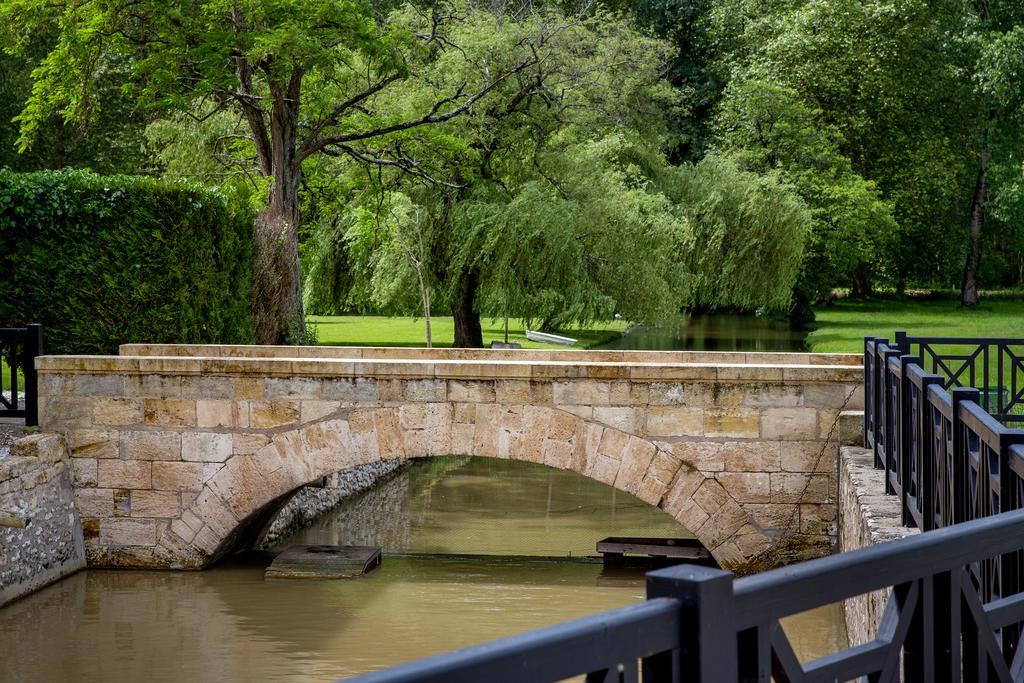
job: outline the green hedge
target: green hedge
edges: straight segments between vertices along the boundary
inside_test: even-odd
[[[0,326],[42,322],[48,353],[112,353],[124,342],[181,343],[250,343],[253,328],[249,304],[252,259],[252,217],[232,210],[222,194],[191,184],[134,176],[100,176],[83,170],[21,174],[0,170]]]

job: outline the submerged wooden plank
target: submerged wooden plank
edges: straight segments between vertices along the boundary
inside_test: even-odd
[[[688,559],[708,559],[710,555],[709,551],[695,539],[648,538],[626,537],[610,537],[597,542],[597,551],[605,556],[612,555],[636,554],[657,557]]]
[[[297,545],[290,547],[277,556],[265,572],[265,578],[286,578],[331,579],[353,578],[365,574],[381,564],[381,551],[380,547],[358,546],[307,545]]]

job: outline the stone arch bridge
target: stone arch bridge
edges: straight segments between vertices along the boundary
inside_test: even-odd
[[[41,430],[64,434],[72,457],[76,505],[83,522],[90,566],[201,568],[258,535],[281,504],[299,488],[333,472],[377,460],[454,454],[523,460],[569,470],[619,488],[665,510],[698,537],[723,567],[743,571],[828,551],[834,538],[837,449],[845,436],[859,436],[859,416],[843,412],[863,409],[861,358],[855,355],[673,352],[440,350],[364,348],[123,345],[118,356],[53,356],[38,358]]]

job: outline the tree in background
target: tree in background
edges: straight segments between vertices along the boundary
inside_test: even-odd
[[[718,116],[716,146],[734,157],[743,168],[758,173],[777,171],[799,194],[810,209],[812,224],[804,271],[805,287],[817,297],[826,296],[837,281],[850,283],[855,295],[869,295],[872,274],[882,261],[885,240],[897,230],[891,208],[880,196],[875,185],[855,172],[850,162],[840,151],[842,137],[837,128],[821,122],[821,113],[810,109],[792,89],[757,81],[733,81],[726,90]]]
[[[446,35],[462,18],[441,6],[419,12],[421,30],[415,33],[377,21],[370,3],[362,0],[215,0],[169,5],[161,0],[108,0],[86,3],[63,0],[42,4],[27,0],[1,0],[0,31],[9,50],[24,50],[38,33],[57,36],[34,73],[32,92],[19,119],[22,148],[30,148],[54,113],[69,121],[94,121],[103,115],[106,104],[97,90],[98,74],[122,74],[140,103],[203,121],[225,112],[245,122],[266,194],[265,208],[257,220],[254,287],[257,340],[276,343],[304,329],[299,260],[299,192],[305,161],[320,154],[347,154],[354,158],[412,169],[416,163],[388,139],[396,133],[455,118],[483,99],[490,91],[534,62],[531,52],[502,69],[484,68],[485,78],[474,85],[446,83],[445,89],[418,89],[422,97],[405,110],[377,106],[387,93],[403,89],[414,64],[435,60],[441,55],[463,49]],[[527,43],[545,40],[543,33],[525,38]]]
[[[987,207],[999,189],[992,186],[992,168],[1020,155],[1020,128],[1011,125],[1007,101],[986,90],[988,67],[999,61],[986,58],[1023,21],[1019,2],[933,2],[929,0],[830,0],[826,2],[767,0],[714,0],[712,30],[721,65],[733,84],[747,80],[762,81],[787,88],[798,101],[840,132],[839,150],[863,179],[875,182],[882,197],[891,204],[897,228],[876,261],[890,267],[880,274],[901,289],[909,282],[961,285],[964,305],[976,302],[976,282]],[[1011,172],[1004,167],[998,178],[1012,186]],[[1020,223],[999,225],[1002,231],[1019,231]]]
[[[673,293],[677,270],[670,245],[679,227],[670,205],[629,161],[631,149],[663,140],[662,107],[671,105],[672,93],[658,73],[668,48],[631,28],[626,18],[602,13],[580,17],[552,10],[530,11],[514,17],[466,7],[464,21],[452,36],[465,52],[444,55],[411,81],[391,107],[400,111],[425,96],[415,85],[429,89],[441,84],[480,83],[489,69],[505,69],[534,55],[534,62],[492,91],[486,103],[422,135],[419,130],[395,137],[393,144],[418,162],[414,169],[378,165],[354,200],[362,208],[381,204],[380,194],[399,195],[388,203],[413,206],[416,228],[429,242],[429,289],[436,289],[454,314],[456,346],[482,346],[481,313],[520,316],[548,326],[606,318],[617,312],[636,319],[653,318],[677,306]],[[383,258],[394,236],[388,231],[366,229],[374,224],[359,220],[345,227],[350,256],[377,303],[398,305],[402,296],[417,287],[391,287],[391,282],[411,279],[410,260]],[[321,247],[309,266],[320,272],[335,272],[329,263],[339,255],[338,225],[330,222],[313,242]],[[420,17],[408,10],[404,16],[416,33]],[[365,171],[353,166],[355,177]]]

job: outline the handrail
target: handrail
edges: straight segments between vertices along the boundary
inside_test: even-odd
[[[681,606],[677,599],[657,598],[638,604],[443,654],[349,679],[361,683],[401,683],[414,681],[418,683],[476,683],[480,681],[518,683],[524,681],[559,680],[576,675],[607,671],[637,660],[652,657],[679,647],[682,641]]]
[[[38,426],[38,376],[35,366],[35,359],[43,353],[43,339],[42,326],[38,324],[31,324],[23,328],[0,328],[0,364],[5,363],[9,369],[9,383],[6,387],[0,379],[0,418],[24,418],[27,426]],[[24,392],[19,391],[19,368],[25,380]],[[24,407],[21,407],[22,392],[24,396]]]

